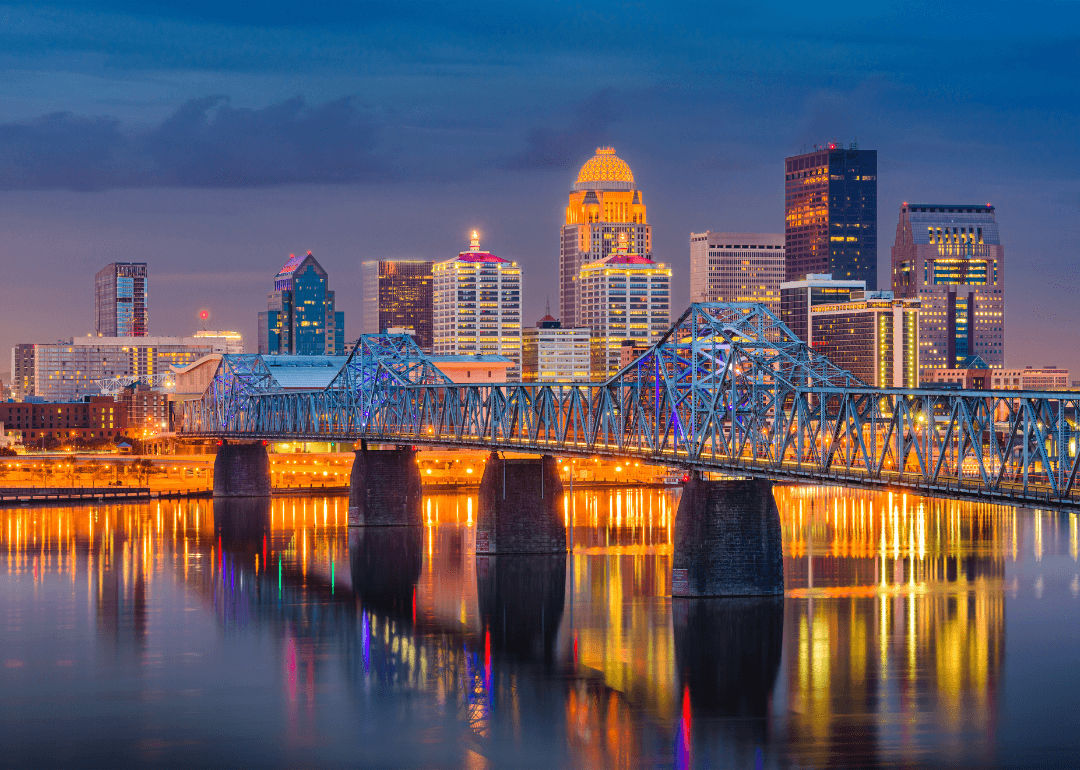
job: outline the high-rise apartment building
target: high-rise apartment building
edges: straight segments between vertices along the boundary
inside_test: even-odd
[[[21,343],[14,346],[11,353],[11,383],[12,397],[19,400],[36,395],[34,389],[35,345],[31,343]]]
[[[810,274],[802,280],[781,283],[781,304],[780,317],[797,338],[812,345],[812,329],[810,325],[810,312],[813,307],[824,304],[833,304],[849,300],[856,293],[863,293],[867,288],[862,280],[834,280],[829,274]]]
[[[581,168],[569,196],[565,223],[561,231],[560,262],[560,320],[567,327],[583,326],[579,298],[578,283],[581,269],[585,264],[604,259],[615,251],[619,234],[625,234],[630,250],[648,259],[652,254],[651,232],[641,191],[635,188],[634,176],[628,164],[616,155],[612,147],[601,147]]]
[[[343,355],[345,351],[343,312],[335,310],[334,292],[329,290],[327,273],[309,251],[306,255],[291,255],[275,277],[274,291],[268,294],[268,311],[258,313],[259,327],[258,353],[263,354],[322,355]]]
[[[558,320],[547,314],[532,327],[523,329],[522,354],[522,380],[526,382],[555,382],[588,381],[591,375],[591,364],[590,329],[585,327],[563,328]]]
[[[624,342],[629,340],[646,346],[654,344],[670,327],[670,267],[629,250],[628,235],[624,232],[619,234],[615,251],[608,257],[586,264],[581,268],[578,282],[580,305],[581,325],[590,328],[592,340],[592,379],[603,381],[619,370],[621,353]]]
[[[690,290],[691,302],[751,302],[763,304],[779,316],[780,310],[780,285],[785,279],[784,234],[707,232],[690,234]]]
[[[513,366],[506,372],[509,380],[518,380],[521,374],[522,336],[521,311],[521,270],[518,264],[481,249],[478,234],[473,231],[469,249],[448,260],[435,263],[433,267],[433,321],[434,333],[433,346],[435,355],[500,355],[512,360]]]
[[[115,262],[105,266],[95,276],[95,331],[98,336],[111,337],[128,337],[147,336],[149,331],[148,283],[147,262]]]
[[[1004,315],[1004,250],[1000,240],[994,207],[990,205],[905,204],[901,205],[895,240],[892,250],[892,288],[898,297],[919,298],[923,304],[920,319],[920,365],[924,371],[956,368],[968,357],[977,355],[993,369],[1004,367],[1005,320]]]
[[[870,387],[919,387],[919,365],[918,326],[919,300],[895,299],[892,292],[866,292],[846,301],[817,305],[811,308],[810,319],[812,346],[815,351],[824,355],[834,364],[852,373]]]
[[[363,261],[361,268],[362,318],[362,333],[381,333],[391,328],[411,331],[418,346],[425,352],[432,353],[433,337],[433,325],[432,261],[391,259]]]
[[[837,280],[862,280],[869,291],[877,288],[877,151],[873,150],[846,149],[832,143],[810,152],[785,159],[785,252],[787,281],[803,280],[808,274],[830,274]]]

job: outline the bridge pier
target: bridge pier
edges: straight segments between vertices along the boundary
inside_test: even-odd
[[[555,458],[549,455],[534,459],[505,459],[492,452],[488,458],[480,485],[475,549],[476,555],[562,553],[566,552],[566,532],[561,507],[562,487]]]
[[[684,487],[674,525],[674,545],[672,579],[672,597],[681,597],[782,595],[784,587],[779,513],[772,493],[772,482],[758,480],[705,481],[696,472]]]
[[[245,497],[268,497],[271,493],[271,476],[267,449],[263,442],[235,442],[223,441],[215,454],[213,497],[218,498]]]
[[[364,443],[355,453],[351,474],[348,519],[349,526],[420,526],[422,522],[421,506],[422,492],[420,475],[416,460],[416,451],[408,447],[384,450],[369,450]]]

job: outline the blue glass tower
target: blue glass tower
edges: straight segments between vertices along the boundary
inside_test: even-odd
[[[274,291],[268,295],[268,310],[259,314],[259,354],[322,355],[345,355],[343,312],[335,311],[334,293],[328,289],[328,275],[309,251],[303,256],[291,255],[275,277]]]

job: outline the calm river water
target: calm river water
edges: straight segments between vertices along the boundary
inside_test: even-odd
[[[550,766],[662,765],[765,766],[842,764],[1071,765],[1080,754],[1080,574],[1077,515],[837,490],[779,488],[787,589],[784,601],[673,601],[669,596],[672,520],[679,492],[635,489],[578,493],[565,505],[574,547],[566,557],[476,558],[470,550],[477,499],[467,494],[425,497],[423,528],[348,531],[345,498],[275,498],[269,505],[178,501],[133,505],[0,510],[0,722],[4,765],[110,765],[135,763],[241,765]]]

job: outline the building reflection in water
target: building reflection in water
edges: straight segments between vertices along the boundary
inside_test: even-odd
[[[229,632],[272,631],[289,719],[283,741],[303,742],[316,733],[321,682],[344,680],[360,713],[375,703],[434,723],[426,740],[463,746],[451,761],[511,761],[522,750],[541,750],[556,763],[705,762],[916,763],[944,757],[970,763],[991,762],[1005,656],[1005,606],[1011,565],[1052,555],[1078,561],[1078,516],[847,490],[777,487],[783,532],[787,589],[784,601],[670,600],[670,536],[678,492],[656,490],[575,491],[563,505],[573,550],[566,558],[474,557],[475,495],[433,495],[423,499],[423,527],[346,528],[346,498],[275,498],[271,501],[174,501],[137,505],[0,510],[0,541],[9,581],[68,581],[92,609],[103,664],[148,646],[147,617],[155,611],[155,584],[175,581]],[[394,707],[421,694],[432,711]],[[446,725],[458,725],[471,737],[465,742]]]

